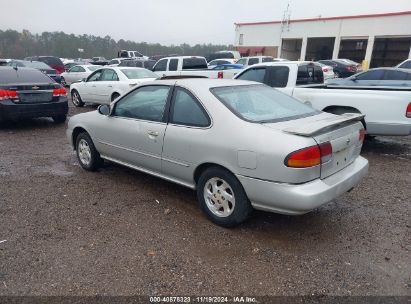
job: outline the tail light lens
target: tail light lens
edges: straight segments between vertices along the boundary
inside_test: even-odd
[[[219,79],[223,79],[223,73],[221,70],[219,73],[218,71],[217,78]]]
[[[17,99],[18,97],[17,91],[7,90],[0,90],[0,102],[1,100],[10,99]]]
[[[66,90],[63,88],[56,88],[58,89],[54,89],[53,92],[53,96],[56,97],[62,96],[66,96],[67,94]]]
[[[285,162],[286,166],[296,168],[304,168],[316,166],[329,161],[332,157],[332,147],[329,141],[321,144],[305,148],[291,153],[286,157]]]
[[[346,70],[352,71],[353,69],[353,67],[351,66],[346,66],[346,68],[345,66]]]
[[[364,128],[363,128],[359,130],[359,140],[362,144],[364,141],[365,137],[365,133],[366,133]]]
[[[407,107],[406,112],[406,116],[407,118],[411,118],[411,102],[410,102]]]
[[[324,68],[326,67],[322,68],[323,72],[328,72],[328,68]]]

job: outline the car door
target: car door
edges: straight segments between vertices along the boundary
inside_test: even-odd
[[[191,92],[184,88],[179,87],[175,87],[171,104],[169,120],[164,140],[162,159],[162,170],[165,175],[180,181],[185,184],[192,185],[194,169],[201,159],[201,156],[208,150],[205,143],[204,138],[210,135],[211,118],[201,103]]]
[[[99,81],[102,74],[102,70],[97,70],[88,77],[86,81],[80,83],[77,87],[79,91],[81,97],[84,102],[95,102],[93,93],[96,89],[96,85]]]
[[[109,116],[102,116],[99,125],[95,127],[94,135],[97,139],[97,148],[102,156],[115,161],[137,167],[144,171],[157,172],[161,172],[161,156],[165,131],[167,126],[164,115],[171,88],[165,85],[147,85],[136,89],[121,98],[115,103]]]
[[[112,69],[106,68],[108,69],[103,69],[103,72],[99,80],[95,85],[96,85],[94,90],[92,91],[93,97],[94,102],[101,104],[110,104],[111,100],[111,95],[113,91],[113,87],[119,80],[117,73]]]

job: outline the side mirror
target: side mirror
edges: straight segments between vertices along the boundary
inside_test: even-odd
[[[103,115],[108,116],[110,113],[110,109],[109,105],[103,104],[105,105],[100,105],[98,108],[98,112]]]

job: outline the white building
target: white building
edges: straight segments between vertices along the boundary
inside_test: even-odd
[[[243,56],[260,55],[269,55],[294,60],[312,60],[346,58],[359,62],[366,60],[370,67],[383,66],[393,66],[402,61],[411,57],[411,11],[366,15],[332,17],[264,22],[246,23],[235,23],[235,47]]]

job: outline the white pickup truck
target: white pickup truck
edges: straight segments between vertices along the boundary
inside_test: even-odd
[[[407,89],[393,88],[394,89],[370,87],[344,87],[328,86],[323,83],[323,73],[320,66],[311,62],[274,62],[269,63],[254,65],[244,70],[235,76],[234,79],[250,80],[260,82],[275,88],[306,103],[319,110],[336,114],[351,113],[359,113],[365,115],[363,122],[367,130],[367,134],[374,135],[411,135],[411,90]]]
[[[204,57],[196,56],[179,56],[175,57],[168,57],[161,59],[155,64],[152,71],[161,77],[172,76],[188,76],[212,78],[231,78],[235,75],[231,72],[218,70],[212,70],[208,69],[208,65],[206,60]]]

